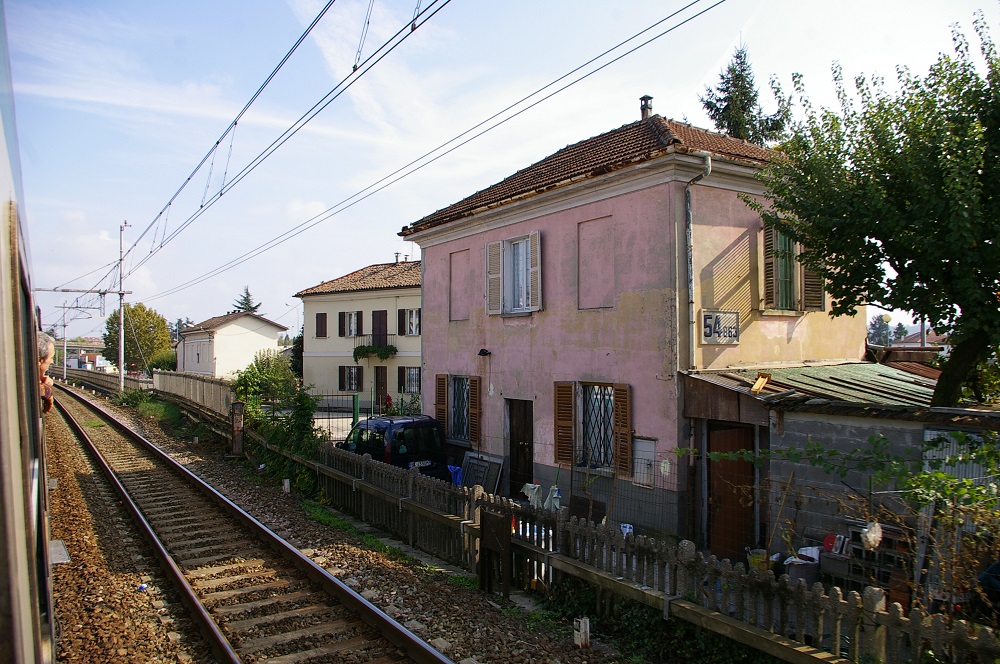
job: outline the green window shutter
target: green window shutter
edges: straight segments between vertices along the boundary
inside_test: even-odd
[[[825,304],[824,279],[821,273],[803,267],[801,275],[802,291],[802,311],[825,311]]]
[[[765,226],[763,230],[763,260],[764,264],[763,271],[763,309],[777,309],[777,302],[776,282],[777,278],[777,259],[776,252],[778,244],[777,229]]]

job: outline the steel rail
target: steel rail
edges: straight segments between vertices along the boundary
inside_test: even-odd
[[[138,528],[153,549],[165,572],[181,595],[181,599],[194,618],[203,634],[208,640],[215,655],[225,662],[239,664],[241,660],[232,645],[209,614],[178,566],[156,535],[140,509],[85,431],[63,404],[57,399],[54,403],[78,438],[83,441],[115,490],[126,509],[131,513]],[[84,403],[89,403],[84,399],[76,398]]]
[[[155,445],[99,406],[60,385],[60,389],[68,392],[106,420],[119,432],[137,442],[213,501],[236,518],[271,548],[345,605],[418,664],[455,664],[452,660],[406,629],[392,618],[272,531],[259,521]]]

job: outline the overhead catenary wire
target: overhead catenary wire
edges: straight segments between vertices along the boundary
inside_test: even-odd
[[[161,242],[161,246],[172,240],[203,214],[226,193],[238,184],[328,106],[345,92],[366,73],[400,45],[413,32],[407,24],[390,37],[372,54],[340,81],[252,160],[230,181],[226,183],[206,202],[193,213],[176,229]],[[448,4],[452,0],[434,0],[421,13],[421,25],[429,20]],[[153,255],[148,255],[135,264],[128,272],[126,276],[149,260]]]
[[[505,117],[497,119],[587,67],[660,26],[703,1],[692,1],[644,29],[534,91],[480,122],[331,207],[264,243],[193,279],[146,298],[147,302],[183,291],[231,269],[283,243],[357,204],[391,185],[429,165],[574,85],[723,4],[728,0],[718,0],[714,3],[587,72]],[[485,126],[496,119],[494,124]]]
[[[153,219],[140,234],[128,251],[131,252],[190,183],[198,172],[215,153],[219,144],[224,140],[227,135],[234,131],[239,121],[271,82],[327,12],[336,0],[329,0],[270,73],[219,137]]]
[[[359,44],[352,69],[357,70],[363,50],[364,45],[370,24],[371,17],[374,4],[374,0],[369,0],[369,2],[365,18],[363,22]]]
[[[219,144],[229,133],[230,139],[229,157],[231,157],[235,129],[239,121],[291,57],[310,33],[337,0],[328,1],[247,102],[212,147],[203,157],[183,182],[130,247],[127,253],[131,254],[151,228],[157,226],[162,216],[164,220],[164,229],[161,237],[160,248],[164,243],[164,238],[167,229],[166,218],[172,205],[209,158],[213,156]],[[95,290],[102,283],[113,277],[119,262],[115,260],[113,269],[102,277],[91,289]],[[83,278],[91,272],[70,280],[67,284]],[[153,247],[150,251],[151,256],[156,250],[154,237]],[[222,180],[225,185],[225,173]],[[229,162],[227,157],[227,172]]]

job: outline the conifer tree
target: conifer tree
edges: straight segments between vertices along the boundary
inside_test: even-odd
[[[259,309],[262,303],[255,303],[252,296],[249,291],[248,286],[245,286],[242,295],[233,303],[237,311],[242,311],[252,313],[256,313]]]
[[[741,44],[736,50],[728,66],[720,74],[720,80],[717,88],[706,87],[706,95],[698,97],[718,130],[736,138],[760,145],[772,143],[780,139],[790,118],[790,101],[783,96],[776,83],[772,80],[772,90],[778,102],[778,110],[772,115],[766,115],[761,107],[752,69],[748,59],[747,46]]]

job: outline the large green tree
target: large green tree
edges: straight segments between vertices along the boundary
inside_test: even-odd
[[[848,92],[838,68],[833,69],[840,110],[816,109],[808,103],[799,78],[795,84],[804,106],[804,117],[761,176],[767,190],[764,203],[746,200],[771,225],[802,243],[801,263],[825,275],[835,315],[852,315],[864,304],[912,312],[927,320],[936,332],[948,334],[952,347],[931,402],[935,407],[957,404],[965,378],[1000,340],[1000,63],[981,14],[974,21],[984,59],[981,72],[962,33],[954,32],[954,54],[942,54],[922,78],[902,67],[898,68],[898,92],[889,92],[881,79],[856,78],[856,99]]]
[[[237,311],[243,311],[252,313],[256,313],[261,306],[261,303],[255,303],[253,298],[249,291],[248,286],[245,286],[243,292],[233,304]]]
[[[720,74],[720,80],[717,88],[706,87],[705,95],[698,98],[718,130],[723,131],[731,136],[761,145],[772,143],[780,139],[790,118],[790,102],[784,97],[776,84],[772,82],[772,89],[778,102],[778,110],[772,115],[765,114],[759,101],[759,95],[745,45],[740,44],[735,51],[732,60]]]
[[[170,352],[170,335],[165,318],[154,310],[147,307],[141,303],[130,305],[125,303],[124,363],[127,370],[146,370],[148,364],[157,353]],[[107,319],[105,332],[103,338],[109,361],[116,366],[118,365],[119,331],[120,310],[116,309]]]

